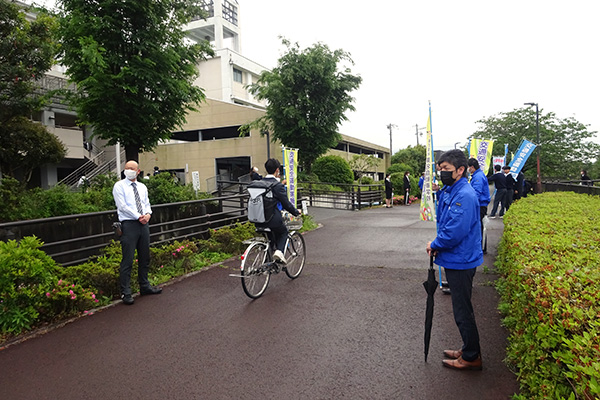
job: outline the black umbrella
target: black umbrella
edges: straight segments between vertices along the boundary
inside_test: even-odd
[[[427,357],[428,355],[430,342],[432,325],[434,304],[434,294],[436,291],[438,284],[436,280],[435,273],[433,266],[433,255],[430,256],[430,266],[428,272],[428,280],[422,283],[427,293],[426,311],[425,318],[424,348],[425,362],[427,362]]]

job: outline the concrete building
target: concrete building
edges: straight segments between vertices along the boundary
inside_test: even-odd
[[[250,170],[251,166],[257,166],[264,175],[263,165],[268,155],[281,159],[281,145],[276,143],[267,143],[267,139],[254,130],[246,137],[239,137],[238,128],[264,115],[265,104],[254,98],[246,89],[246,85],[254,83],[266,68],[242,55],[241,15],[239,2],[235,0],[205,0],[203,6],[209,16],[206,20],[197,19],[185,26],[188,38],[195,41],[208,40],[215,50],[215,56],[199,64],[199,76],[195,82],[206,94],[207,102],[199,107],[199,111],[190,113],[181,131],[174,132],[172,140],[158,145],[154,152],[140,154],[140,167],[145,173],[151,173],[155,167],[177,173],[181,182],[192,183],[192,172],[198,171],[202,190],[208,190],[217,176],[236,179]],[[31,183],[36,186],[49,187],[60,182],[74,186],[82,175],[90,178],[97,174],[111,171],[120,172],[125,162],[124,151],[94,137],[92,127],[78,125],[75,112],[70,111],[63,98],[56,97],[46,109],[33,116],[34,120],[40,121],[66,145],[68,150],[66,158],[60,164],[43,166]],[[387,148],[343,135],[343,142],[329,152],[350,160],[354,154],[367,153],[382,159],[379,167],[368,175],[378,180],[382,179],[386,168],[390,165],[390,154]],[[43,90],[69,87],[64,67],[57,65],[40,82]],[[36,17],[30,13],[29,18]]]

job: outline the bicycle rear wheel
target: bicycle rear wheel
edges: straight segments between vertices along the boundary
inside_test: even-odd
[[[242,276],[241,280],[243,289],[247,296],[254,299],[259,297],[263,294],[267,287],[270,279],[270,274],[265,265],[267,256],[267,245],[263,243],[252,243],[246,250],[242,256],[241,273]]]
[[[303,236],[299,232],[294,232],[289,235],[289,242],[285,253],[285,257],[287,261],[285,268],[286,273],[289,278],[294,279],[300,275],[305,264],[306,252],[305,244]]]

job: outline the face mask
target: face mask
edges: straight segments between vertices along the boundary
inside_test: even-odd
[[[128,169],[124,170],[125,177],[130,180],[133,180],[137,177],[137,173],[138,174],[136,170],[126,170]]]
[[[440,171],[441,180],[444,185],[446,186],[450,186],[454,184],[455,183],[455,179],[452,176],[452,175],[454,171]]]

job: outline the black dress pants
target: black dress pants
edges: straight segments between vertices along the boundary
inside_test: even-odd
[[[130,282],[131,278],[131,273],[136,249],[137,250],[138,264],[138,281],[140,288],[147,288],[151,286],[148,280],[148,274],[150,258],[150,252],[149,247],[150,243],[149,224],[142,224],[136,220],[129,220],[127,221],[122,221],[122,235],[120,239],[122,250],[122,260],[120,266],[120,286],[121,294],[131,294]]]
[[[480,355],[480,347],[478,331],[472,304],[471,300],[473,281],[476,269],[458,270],[445,268],[446,277],[450,289],[455,322],[458,328],[463,342],[462,353],[462,358],[466,361],[473,361]]]

